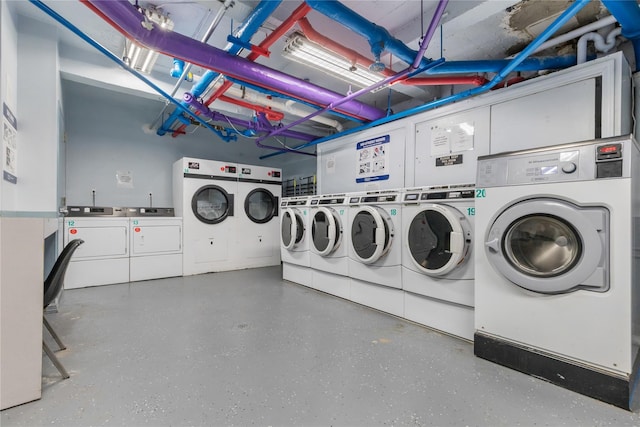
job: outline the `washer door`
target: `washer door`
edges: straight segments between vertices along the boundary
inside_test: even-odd
[[[304,219],[300,211],[287,208],[283,212],[281,223],[281,238],[283,247],[288,250],[292,249],[303,240],[305,231],[304,223]]]
[[[489,230],[485,244],[487,257],[496,270],[518,286],[534,292],[549,294],[565,293],[581,289],[603,292],[609,289],[609,238],[608,234],[609,212],[605,207],[581,207],[565,201],[554,199],[539,198],[527,200],[508,207],[497,218]]]
[[[278,198],[272,194],[269,190],[262,188],[258,188],[253,190],[246,196],[244,206],[245,212],[248,218],[255,223],[261,224],[266,223],[278,215]]]
[[[392,220],[386,212],[380,208],[373,206],[363,206],[358,209],[353,218],[351,233],[351,239],[353,252],[357,260],[365,264],[370,264],[375,262],[388,252],[393,238],[394,232]]]
[[[221,187],[214,185],[207,185],[198,189],[193,196],[191,205],[193,213],[198,220],[207,224],[216,224],[222,222],[229,216],[233,216],[234,195],[230,194]]]
[[[469,227],[463,227],[462,223],[466,221],[464,215],[454,208],[448,206],[435,204],[421,205],[421,210],[414,217],[407,231],[406,240],[411,259],[418,269],[425,274],[438,277],[446,275],[466,260],[471,240]]]
[[[324,207],[320,207],[314,214],[312,222],[312,240],[314,251],[322,256],[327,256],[338,248],[342,242],[343,228],[338,213],[333,209]]]

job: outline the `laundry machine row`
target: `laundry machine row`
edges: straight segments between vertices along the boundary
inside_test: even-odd
[[[64,287],[68,289],[178,276],[182,276],[182,218],[175,217],[173,208],[139,208],[76,206],[69,206],[67,215],[64,222],[64,245],[74,239],[82,239],[85,243],[76,250],[67,270]]]
[[[280,248],[278,242],[278,220],[282,178],[280,169],[193,158],[181,158],[173,164],[173,198],[176,212],[184,218],[184,248],[183,269],[185,275],[276,265],[280,264]]]
[[[280,236],[281,248],[281,254],[283,273],[283,279],[306,286],[312,286],[312,280],[310,258],[310,239],[309,216],[310,196],[295,196],[282,199],[281,204]]]

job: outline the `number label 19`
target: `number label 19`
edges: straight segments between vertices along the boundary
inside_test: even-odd
[[[471,208],[467,208],[467,215],[470,216],[475,216],[476,209],[473,207],[469,207]]]

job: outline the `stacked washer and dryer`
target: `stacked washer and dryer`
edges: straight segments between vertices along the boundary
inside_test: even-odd
[[[633,137],[619,137],[480,157],[478,164],[478,188],[476,224],[476,327],[474,352],[478,356],[547,380],[551,382],[630,410],[632,391],[638,374],[640,333],[640,151]]]

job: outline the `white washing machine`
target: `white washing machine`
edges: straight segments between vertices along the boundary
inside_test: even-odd
[[[189,275],[239,269],[236,257],[237,249],[237,218],[234,212],[234,206],[238,185],[238,166],[233,163],[190,158],[182,158],[173,164],[173,200],[176,215],[183,218],[183,275]]]
[[[350,242],[348,254],[348,268],[350,279],[350,300],[364,305],[399,316],[404,316],[404,294],[402,290],[401,269],[401,241],[402,231],[401,208],[401,190],[384,190],[349,194]]]
[[[350,239],[350,225],[348,213],[348,200],[346,194],[330,194],[310,197],[310,228],[311,232],[310,249],[310,265],[313,270],[312,277],[314,288],[346,299],[350,299],[350,279],[348,275],[348,251]]]
[[[472,341],[474,332],[474,267],[472,249],[475,208],[475,185],[453,185],[408,189],[403,193],[402,224],[404,238],[402,249],[402,281],[405,292],[405,318],[427,326]]]
[[[280,265],[279,220],[279,207],[282,189],[282,174],[281,169],[248,165],[238,165],[238,190],[235,209],[238,223],[238,253],[237,257],[240,268],[250,268]]]
[[[638,367],[638,346],[640,338],[640,154],[634,140],[628,136],[482,157],[478,164],[475,228],[476,328],[474,350],[478,356],[547,380],[564,387],[628,409]]]
[[[69,289],[129,282],[129,239],[128,235],[129,221],[125,209],[116,207],[74,206],[69,206],[67,216],[64,222],[64,245],[74,239],[82,239],[85,243],[78,248],[70,262],[65,277],[64,289]]]
[[[312,277],[310,265],[310,240],[309,233],[310,217],[309,212],[310,200],[310,196],[295,196],[281,199],[280,226],[281,256],[283,266],[283,279],[307,286],[312,288]]]
[[[182,218],[174,216],[174,208],[149,208],[135,208],[129,224],[130,248],[129,269],[130,281],[137,281],[179,276],[182,276],[183,263],[182,248]]]

